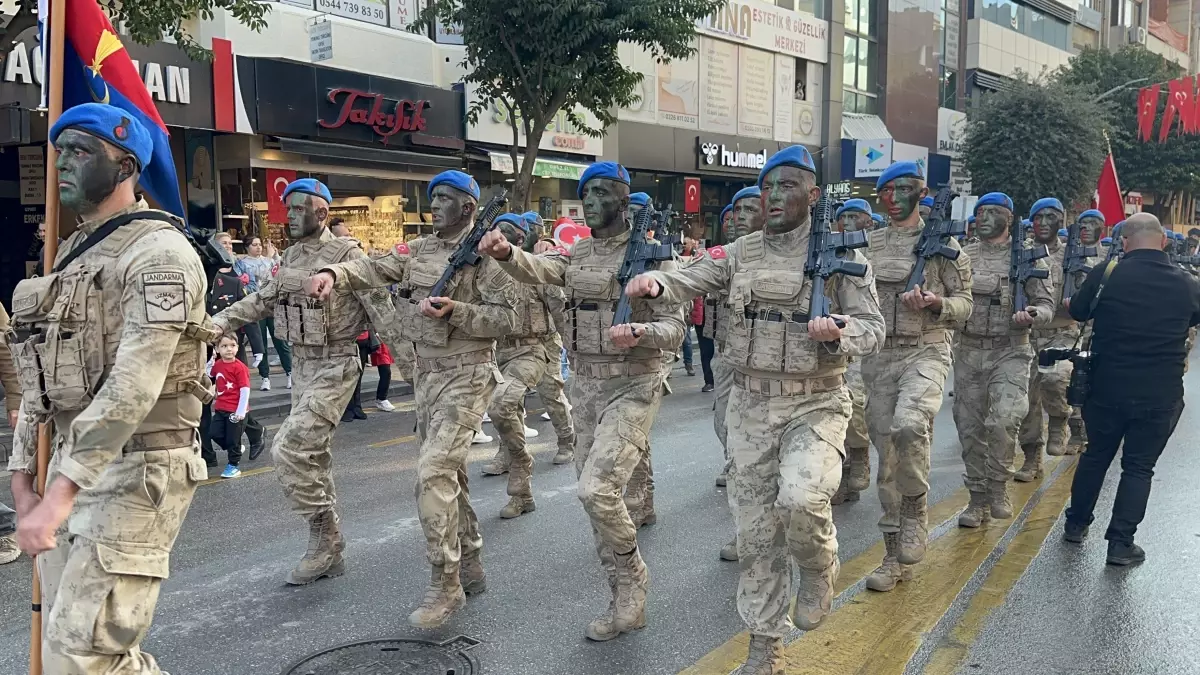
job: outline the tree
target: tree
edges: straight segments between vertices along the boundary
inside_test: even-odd
[[[527,207],[535,160],[546,128],[561,110],[583,134],[598,138],[616,119],[615,110],[638,101],[635,91],[643,76],[620,63],[617,46],[623,42],[641,46],[662,62],[687,57],[695,51],[695,21],[716,12],[725,0],[555,0],[431,0],[413,30],[426,30],[436,22],[461,26],[466,49],[464,82],[478,93],[466,114],[472,124],[494,103],[507,110],[514,138],[510,150],[514,166],[518,166],[519,134],[525,133],[525,158],[514,185],[513,204],[523,210]],[[587,110],[599,120],[598,128],[589,127],[574,111],[578,105]]]
[[[1066,204],[1090,199],[1095,189],[1097,176],[1105,154],[1103,130],[1108,111],[1089,88],[1056,81],[1034,81],[1021,72],[1007,89],[988,96],[969,118],[963,152],[974,190],[978,194],[996,191],[1004,192],[1013,199],[1018,217],[1022,217],[1038,198],[1056,196]]]
[[[269,10],[269,4],[255,0],[120,0],[104,0],[101,4],[115,26],[123,24],[126,31],[135,42],[146,45],[162,41],[164,35],[169,36],[195,60],[208,59],[209,51],[198,43],[184,27],[184,21],[197,16],[203,19],[211,19],[217,9],[227,10],[239,22],[256,31],[260,31],[266,24],[264,17]],[[24,31],[37,25],[37,0],[14,0],[17,10],[5,26],[0,27],[0,43],[13,40]]]
[[[1068,65],[1056,74],[1056,79],[1063,83],[1089,87],[1110,106],[1110,139],[1122,189],[1126,191],[1141,190],[1160,193],[1197,190],[1200,186],[1200,136],[1180,136],[1174,129],[1165,144],[1157,143],[1158,123],[1154,129],[1154,141],[1140,142],[1137,136],[1138,93],[1140,88],[1154,84],[1163,84],[1155,119],[1160,121],[1166,105],[1165,83],[1184,74],[1178,66],[1140,45],[1127,45],[1116,51],[1088,48],[1071,58]]]

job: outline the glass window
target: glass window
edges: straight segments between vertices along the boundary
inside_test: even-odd
[[[858,38],[848,34],[844,36],[844,85],[850,87],[854,87],[856,82],[857,56],[857,52]]]
[[[858,88],[872,94],[877,94],[877,68],[878,58],[877,53],[878,43],[860,40],[859,49],[859,73]],[[864,50],[867,55],[863,57]]]
[[[859,33],[875,37],[876,35],[876,23],[874,16],[876,4],[876,0],[857,0],[858,8]]]
[[[857,99],[858,95],[852,91],[848,90],[844,90],[843,111],[851,113],[857,112]]]
[[[988,21],[1016,31],[1022,34],[1060,49],[1069,50],[1072,44],[1072,34],[1071,25],[1053,16],[1045,14],[1027,6],[1016,4],[1011,0],[981,0],[981,18]],[[1118,4],[1129,0],[1112,0],[1114,9],[1125,5]]]
[[[948,69],[943,67],[941,80],[939,88],[940,90],[939,106],[950,109],[956,109],[957,83],[958,78],[956,70]]]
[[[785,9],[790,10],[794,10],[794,0],[775,0],[776,6]]]
[[[824,12],[825,4],[824,0],[795,0],[795,10],[808,13],[820,19],[826,19]]]
[[[1116,26],[1120,25],[1120,12],[1122,5],[1122,0],[1111,0],[1110,7],[1110,26]]]
[[[845,30],[848,33],[858,33],[858,17],[857,8],[858,0],[845,0],[844,4],[845,12],[844,18]]]

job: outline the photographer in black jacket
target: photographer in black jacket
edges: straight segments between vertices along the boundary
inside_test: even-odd
[[[1134,533],[1145,515],[1154,467],[1178,421],[1183,408],[1183,378],[1187,356],[1185,344],[1189,328],[1200,323],[1200,286],[1186,271],[1172,264],[1164,250],[1166,235],[1156,216],[1139,212],[1124,222],[1125,255],[1106,274],[1106,263],[1095,267],[1069,303],[1069,312],[1077,321],[1093,320],[1091,388],[1082,410],[1089,442],[1075,473],[1063,539],[1078,544],[1085,539],[1107,470],[1124,441],[1120,482],[1105,539],[1109,540],[1107,562],[1116,566],[1142,562],[1146,553],[1134,543]]]

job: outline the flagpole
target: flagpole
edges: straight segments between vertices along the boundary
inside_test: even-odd
[[[50,0],[49,37],[48,54],[44,54],[44,73],[49,77],[47,130],[61,117],[63,106],[63,69],[65,46],[65,24],[67,0]],[[60,206],[58,185],[57,152],[53,144],[48,142],[46,156],[45,227],[43,275],[52,270],[58,247]],[[33,565],[30,657],[29,675],[42,675],[42,610],[41,583],[36,558]],[[39,426],[36,459],[37,468],[36,485],[39,496],[45,493],[50,451],[50,442],[53,431],[51,421]]]

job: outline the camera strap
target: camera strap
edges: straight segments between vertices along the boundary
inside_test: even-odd
[[[1089,316],[1093,316],[1104,288],[1119,260],[1114,258],[1107,262],[1102,276],[1096,292],[1091,301],[1089,309]],[[1088,320],[1081,329],[1080,336],[1078,337],[1074,348],[1078,349],[1083,338],[1087,324],[1094,322],[1094,317]],[[1089,334],[1087,339],[1083,346],[1083,351],[1090,351],[1091,335]]]

